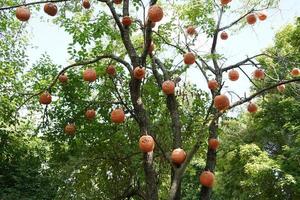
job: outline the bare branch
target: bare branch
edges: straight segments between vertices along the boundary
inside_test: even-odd
[[[175,48],[181,52],[183,54],[187,52],[185,51],[180,47],[167,41],[166,39],[157,32],[155,31],[153,31],[156,35],[160,37],[164,42],[166,44]],[[198,57],[201,62],[207,67],[207,69],[213,73],[215,73],[213,68],[210,66],[208,64],[203,58],[199,57]]]
[[[147,21],[146,26],[144,30],[145,31],[144,36],[145,34],[144,41],[144,48],[143,52],[141,56],[141,62],[142,66],[145,66],[146,58],[148,54],[148,51],[152,41],[152,30],[150,21],[148,19],[148,23]],[[157,0],[151,0],[150,2],[150,6],[154,5],[155,3],[156,5]]]
[[[280,82],[271,86],[265,88],[253,94],[246,98],[243,98],[240,100],[231,105],[228,109],[229,110],[233,108],[246,102],[248,102],[252,100],[254,98],[270,90],[275,88],[280,85],[286,84],[294,82],[298,82],[299,81],[300,83],[300,78],[295,78],[297,79],[294,79],[283,81]]]
[[[246,17],[246,16],[255,11],[255,9],[253,8],[247,12],[243,15],[228,25],[223,27],[219,29],[219,31],[223,31],[233,26],[239,22]]]
[[[113,79],[112,77],[111,80],[113,82],[114,88],[117,94],[117,96],[119,100],[119,102],[120,100],[122,104],[131,115],[138,123],[138,119],[132,109],[130,109],[126,102],[125,102],[121,96],[121,95],[117,87],[117,85]]]
[[[229,67],[222,68],[222,72],[225,72],[232,69],[240,67],[240,66],[245,64],[245,63],[249,62],[253,59],[259,57],[264,56],[272,58],[274,58],[274,57],[265,53],[261,53],[245,59],[233,65],[227,66]]]
[[[20,4],[12,6],[0,8],[0,10],[8,10],[23,6],[30,6],[40,4],[48,3],[52,3],[67,2],[72,0],[48,0],[46,1],[39,1],[27,3]]]

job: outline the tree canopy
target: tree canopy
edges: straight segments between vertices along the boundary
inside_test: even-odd
[[[228,39],[228,30],[237,31],[256,22],[263,23],[262,12],[277,5],[279,1],[220,1],[178,1],[174,2],[164,1],[115,0],[75,1],[64,0],[27,2],[12,0],[0,1],[0,135],[1,139],[0,180],[0,199],[174,199],[300,199],[300,176],[299,166],[300,130],[299,75],[289,73],[299,65],[300,19],[277,33],[273,46],[252,57],[243,58],[237,63],[223,65],[227,59],[218,47],[218,41]],[[26,26],[39,10],[46,11],[45,5],[51,6],[55,5],[58,12],[54,18],[45,15],[40,18],[61,28],[71,36],[72,40],[68,47],[69,65],[60,67],[46,52],[32,65],[28,56],[30,49],[30,34]],[[236,93],[223,85],[238,78],[241,73],[253,84],[249,96],[235,98]],[[212,85],[200,87],[186,80],[186,72],[192,66],[198,69],[199,77]],[[255,113],[243,112],[234,117],[226,112],[249,101],[259,108]],[[152,136],[155,146],[150,146],[150,151],[144,151],[141,147],[141,136]],[[17,8],[31,10],[29,22],[22,22],[18,16]],[[214,185],[205,184],[199,177],[204,172],[212,172]],[[256,77],[242,70],[249,65],[263,72],[263,77]],[[178,148],[183,149],[183,161],[176,164],[173,152]],[[208,39],[212,46],[205,52],[199,44],[202,36]],[[111,113],[117,109],[123,109],[125,116],[125,121],[122,114],[115,116],[123,123],[115,122]],[[164,11],[163,20],[153,24],[160,8]],[[216,103],[218,97],[228,98],[228,106],[225,102]],[[230,23],[221,21],[223,15],[229,17]],[[150,10],[155,8],[154,18],[150,16]],[[212,147],[211,138],[216,142]],[[235,2],[240,8],[234,7]]]

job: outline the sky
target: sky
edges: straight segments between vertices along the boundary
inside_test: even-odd
[[[225,41],[219,40],[217,49],[218,53],[222,53],[229,58],[225,65],[233,64],[250,56],[260,53],[264,49],[272,45],[275,34],[287,24],[294,22],[296,17],[300,15],[300,0],[282,0],[279,5],[278,9],[267,10],[268,16],[266,21],[257,23],[253,26],[248,26],[236,33],[232,33],[228,31],[229,35],[229,39]],[[30,62],[33,63],[45,52],[51,57],[55,64],[66,66],[69,62],[69,58],[67,52],[67,46],[71,41],[71,37],[63,30],[52,23],[50,23],[46,20],[41,21],[39,16],[45,15],[41,9],[38,13],[33,13],[28,26],[31,33],[30,40],[34,47],[28,51]],[[250,82],[241,74],[241,78],[235,82],[229,82],[225,76],[226,85],[231,89],[243,97],[245,92],[249,93]],[[204,79],[200,75],[198,70],[192,66],[186,73],[187,79],[201,88],[206,89],[207,85]],[[253,70],[254,69],[250,67],[246,67],[245,69],[250,75]],[[46,16],[45,18],[49,20],[51,17]],[[224,20],[224,25],[229,21]]]

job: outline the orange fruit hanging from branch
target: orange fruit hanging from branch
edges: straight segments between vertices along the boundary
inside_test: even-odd
[[[44,12],[51,16],[55,16],[56,15],[58,10],[56,5],[52,3],[46,3],[44,6]]]
[[[196,34],[196,30],[194,26],[188,26],[186,30],[187,34],[193,36],[191,35],[195,35]]]
[[[225,110],[230,106],[230,102],[227,96],[225,95],[217,95],[214,99],[214,105],[216,109],[220,111]]]
[[[115,76],[116,74],[116,70],[114,66],[113,65],[109,65],[106,69],[106,73],[111,76]]]
[[[216,90],[219,86],[218,82],[216,80],[212,79],[213,80],[209,80],[208,83],[208,88],[211,90]]]
[[[154,5],[150,7],[148,11],[148,19],[152,22],[158,22],[162,20],[163,16],[164,15],[163,10],[160,6],[156,5]]]
[[[135,68],[133,72],[134,78],[139,79],[137,80],[141,80],[146,77],[145,76],[146,71],[145,73],[145,68],[139,67],[139,66]]]
[[[291,72],[291,74],[293,77],[297,77],[300,76],[300,69],[298,68],[293,68]]]
[[[16,10],[16,15],[17,19],[18,19],[23,22],[26,21],[28,21],[31,15],[30,11],[27,7],[23,6],[20,6],[22,7],[18,7]]]
[[[39,98],[39,102],[42,104],[47,105],[51,103],[52,102],[52,98],[49,92],[46,91],[42,93]]]
[[[162,85],[162,89],[163,91],[166,95],[170,95],[175,93],[175,83],[173,81],[169,80],[165,81],[164,81]]]
[[[131,17],[127,16],[124,16],[122,19],[122,24],[125,26],[130,26],[132,24],[132,20]]]
[[[171,157],[172,162],[178,165],[182,164],[185,161],[186,157],[186,153],[183,149],[179,148],[176,149],[175,148],[172,152]]]
[[[215,150],[218,148],[220,143],[218,139],[212,138],[210,140],[209,138],[208,144],[210,149]]]
[[[90,2],[88,1],[90,0],[83,0],[82,5],[85,9],[89,9],[91,6]]]
[[[228,34],[224,31],[223,31],[220,36],[222,40],[227,40],[228,38]]]
[[[85,115],[88,120],[91,120],[95,118],[96,114],[95,110],[94,109],[90,109],[86,111]]]
[[[263,21],[267,19],[267,16],[265,12],[260,12],[257,14],[260,21]]]
[[[253,73],[253,77],[258,80],[261,80],[265,78],[265,74],[263,70],[261,69],[256,69]]]
[[[247,15],[246,19],[248,24],[253,25],[256,23],[257,19],[255,14],[254,13],[250,13],[252,14]]]
[[[248,112],[253,113],[257,112],[258,108],[256,104],[250,102],[247,107]]]
[[[76,131],[76,128],[75,124],[71,123],[69,124],[67,124],[64,129],[65,133],[68,135],[74,135]]]
[[[153,139],[150,135],[142,135],[144,136],[140,137],[139,142],[139,147],[142,152],[147,153],[152,152],[154,150],[155,144],[154,140]]]
[[[67,83],[68,81],[68,76],[66,74],[62,74],[58,76],[60,77],[58,78],[61,83]]]
[[[123,110],[124,109],[118,108],[120,109],[116,109],[111,112],[111,121],[115,123],[123,123],[125,120],[125,114]]]
[[[277,85],[277,90],[282,93],[283,92],[285,91],[285,86],[286,85],[282,84],[278,86]]]
[[[194,64],[195,63],[195,59],[196,59],[194,54],[191,52],[189,52],[185,54],[184,57],[184,63],[188,65]]]
[[[229,71],[228,76],[231,81],[237,81],[239,78],[239,74],[237,70],[233,69]]]
[[[199,180],[201,184],[202,185],[206,187],[210,187],[209,188],[213,187],[215,179],[215,177],[213,173],[209,171],[203,171],[200,176],[199,179]]]
[[[96,80],[97,78],[96,71],[94,69],[90,68],[86,69],[83,73],[83,78],[85,81],[92,82]]]

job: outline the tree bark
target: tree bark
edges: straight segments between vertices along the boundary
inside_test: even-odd
[[[176,99],[175,95],[168,95],[167,100],[167,105],[172,121],[173,142],[173,149],[180,148],[182,147],[181,129],[181,125],[179,117],[178,107],[178,103]],[[181,198],[181,175],[177,172],[181,169],[177,167],[172,167],[171,170],[171,179],[170,200],[180,200]]]
[[[205,170],[210,170],[208,171],[214,172],[216,164],[216,159],[217,153],[216,155],[216,150],[213,150],[209,148],[208,147],[207,156]],[[208,200],[211,198],[212,188],[208,188],[208,187],[203,186],[201,187],[200,196],[200,200]],[[209,127],[209,138],[217,138],[218,120],[213,120],[215,121],[212,121]]]
[[[131,101],[132,101],[134,109],[135,114],[136,114],[141,134],[141,135],[148,134],[154,136],[156,135],[151,134],[149,128],[149,120],[141,98],[141,81],[136,79],[131,79],[130,86]],[[153,154],[153,152],[149,153],[144,153],[143,158],[143,163],[145,175],[146,183],[146,199],[149,200],[158,200],[158,186],[157,175],[154,168],[153,163],[154,159]]]
[[[177,171],[173,170],[175,171],[173,176],[172,177],[171,187],[170,189],[169,196],[169,200],[180,200],[181,198],[181,176],[183,175],[179,175]]]

